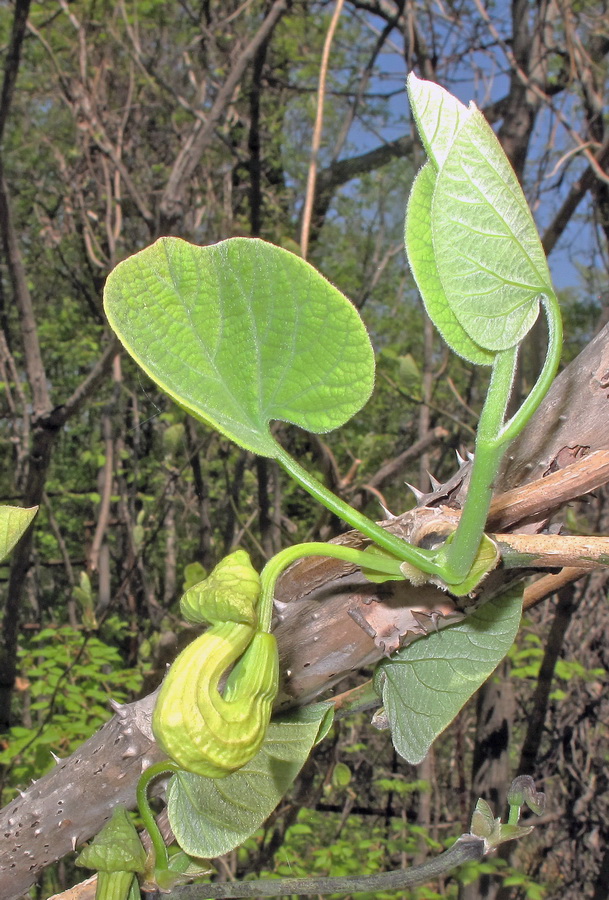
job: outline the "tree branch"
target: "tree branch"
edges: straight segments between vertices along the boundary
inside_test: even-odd
[[[97,361],[70,397],[55,411],[59,426],[63,425],[70,417],[77,413],[82,406],[93,394],[110,370],[115,356],[120,352],[121,346],[114,333],[109,339],[108,343]]]
[[[0,232],[12,286],[15,303],[19,311],[26,369],[32,392],[33,408],[34,416],[42,415],[50,410],[51,405],[46,376],[39,343],[33,305],[12,216],[8,187],[4,175],[3,161],[0,155]]]
[[[412,152],[414,144],[411,137],[405,135],[359,155],[336,161],[318,173],[312,215],[312,229],[318,232],[322,224],[336,190],[354,178],[375,170],[385,165],[394,159],[409,156]]]
[[[484,839],[471,834],[464,834],[445,852],[423,864],[406,869],[366,876],[344,877],[294,878],[181,886],[173,889],[168,896],[175,900],[203,900],[207,898],[237,898],[303,895],[349,894],[355,892],[378,892],[390,890],[403,890],[423,885],[439,877],[445,876],[458,866],[466,862],[480,861],[486,852]]]
[[[589,165],[578,180],[572,185],[566,198],[550,224],[546,229],[542,238],[542,245],[546,254],[549,255],[552,251],[568,225],[579,204],[586,194],[595,185],[597,174],[595,167]],[[594,156],[595,163],[602,170],[606,168],[609,163],[609,136]]]
[[[262,44],[266,41],[281,18],[289,8],[290,0],[274,0],[272,5],[263,23],[254,37],[243,50],[223,84],[204,122],[197,120],[175,161],[160,202],[161,230],[169,232],[182,215],[186,185],[194,172],[204,151],[212,138],[216,127],[240,82],[247,67]]]
[[[0,100],[0,145],[1,145],[7,120],[11,105],[20,62],[21,51],[26,29],[31,0],[16,0],[13,21],[12,30],[9,47],[5,58],[4,75]]]
[[[491,536],[497,541],[501,556],[501,563],[506,568],[552,568],[573,567],[590,571],[601,566],[609,566],[609,537],[605,536],[566,536],[546,534],[495,534]]]

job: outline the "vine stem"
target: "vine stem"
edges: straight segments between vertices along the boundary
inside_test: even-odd
[[[345,0],[337,0],[323,46],[318,85],[317,100],[317,107],[312,142],[304,206],[303,210],[300,246],[303,259],[307,258],[316,180],[318,156],[321,143],[327,75],[331,48],[335,33]]]
[[[443,559],[446,580],[462,580],[469,573],[478,551],[492,497],[494,481],[504,452],[496,440],[502,426],[514,379],[518,348],[514,347],[496,354],[486,398],[478,426],[474,458],[467,495],[456,531],[439,551],[439,556]]]
[[[419,866],[374,875],[349,877],[296,878],[217,883],[212,884],[183,886],[172,889],[171,897],[177,900],[199,900],[203,898],[237,898],[342,893],[363,892],[378,892],[388,890],[401,890],[423,885],[436,878],[444,876],[463,863],[482,859],[487,849],[485,840],[472,834],[465,834],[460,836],[450,848],[435,858]]]
[[[148,799],[148,789],[152,781],[163,774],[174,774],[180,770],[179,766],[169,760],[164,760],[151,766],[144,771],[139,780],[136,791],[136,796],[138,808],[143,824],[149,834],[155,856],[155,870],[167,870],[169,861],[166,846],[157,824]]]

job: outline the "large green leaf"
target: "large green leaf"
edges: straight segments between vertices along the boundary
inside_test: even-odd
[[[317,740],[325,733],[331,704],[321,703],[295,711],[289,716],[271,722],[261,749],[255,757],[240,770],[222,779],[206,778],[181,771],[172,778],[168,791],[168,811],[171,827],[181,848],[189,855],[201,858],[212,858],[227,852],[239,845],[263,823],[277,805],[297,775]]]
[[[405,242],[409,263],[428,314],[430,318],[450,348],[465,359],[475,364],[491,365],[495,356],[471,340],[449,305],[437,268],[432,237],[431,216],[431,208],[437,172],[429,161],[418,174],[413,184],[408,202],[405,229]]]
[[[514,346],[524,338],[538,317],[540,296],[553,292],[546,260],[533,219],[518,181],[495,135],[481,113],[475,110],[467,118],[453,141],[435,182],[431,207],[431,216],[434,252],[438,273],[448,302],[460,324],[475,343],[490,351],[502,351]]]
[[[390,723],[394,744],[399,754],[412,764],[417,764],[424,758],[434,740],[447,727],[470,697],[490,675],[511,647],[521,619],[523,587],[517,586],[508,589],[498,597],[482,606],[460,623],[432,634],[409,645],[377,668],[376,681],[382,692],[383,703]]]
[[[104,302],[109,322],[138,364],[189,413],[207,422],[245,448],[272,457],[276,446],[269,429],[270,420],[285,420],[317,433],[327,432],[351,418],[369,398],[374,382],[374,356],[364,325],[352,304],[311,266],[294,254],[257,239],[235,238],[202,248],[167,236],[118,265],[107,279]]]
[[[410,73],[407,80],[408,94],[418,131],[434,168],[437,170],[442,166],[454,139],[463,121],[471,112],[468,108],[442,87],[434,83],[418,79],[414,73]]]
[[[21,508],[9,506],[0,506],[0,561],[4,560],[10,553],[29,526],[38,511],[38,507],[26,508]]]

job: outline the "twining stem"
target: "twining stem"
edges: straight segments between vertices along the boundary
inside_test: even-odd
[[[350,894],[356,892],[376,893],[389,890],[401,890],[423,885],[436,878],[448,875],[457,866],[469,861],[479,861],[485,854],[485,840],[472,834],[464,834],[446,851],[428,862],[407,869],[366,876],[272,879],[184,886],[174,888],[171,896],[177,900],[197,900],[201,898],[238,898],[301,895]]]
[[[312,542],[305,544],[298,544],[280,551],[264,567],[261,574],[261,593],[258,605],[258,623],[261,630],[269,632],[273,608],[274,587],[280,574],[290,565],[301,558],[312,556],[330,557],[350,563],[358,567],[367,568],[376,572],[401,577],[399,560],[368,555],[364,551],[338,544],[337,545],[320,542]]]
[[[439,551],[444,567],[444,577],[447,582],[457,582],[463,580],[470,570],[478,551],[492,497],[494,479],[497,474],[503,453],[497,438],[503,424],[514,378],[518,348],[514,347],[496,354],[486,399],[478,424],[475,452],[468,491],[458,526],[451,538]]]
[[[148,832],[150,837],[155,856],[155,868],[159,870],[167,870],[169,861],[166,846],[157,824],[148,800],[148,788],[152,781],[163,774],[173,774],[180,771],[180,767],[169,760],[165,760],[151,766],[144,771],[139,780],[136,791],[136,796],[139,812],[144,826]]]

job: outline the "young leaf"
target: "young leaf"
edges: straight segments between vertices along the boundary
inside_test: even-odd
[[[119,806],[114,809],[112,817],[97,834],[92,843],[84,848],[75,861],[76,865],[109,873],[118,872],[143,872],[146,864],[146,854],[129,814],[124,807]]]
[[[442,87],[434,83],[418,79],[414,73],[410,73],[407,80],[408,95],[419,134],[435,170],[440,169],[463,121],[471,112],[468,108]]]
[[[438,273],[449,304],[460,324],[474,342],[487,350],[500,351],[515,346],[525,337],[538,316],[540,295],[550,295],[553,290],[545,256],[535,225],[520,185],[494,133],[480,112],[474,109],[459,131],[436,178],[431,207],[433,243]]]
[[[255,757],[240,770],[220,780],[180,772],[171,779],[168,791],[168,814],[172,829],[181,848],[189,855],[201,858],[213,858],[229,851],[240,844],[261,825],[277,805],[295,778],[327,723],[329,704],[321,703],[297,710],[289,716],[271,722],[261,749]]]
[[[434,189],[436,181],[436,172],[429,161],[421,170],[413,183],[407,207],[405,230],[405,241],[409,263],[429,317],[448,345],[453,351],[470,362],[481,365],[491,365],[495,355],[474,342],[459,322],[448,301],[438,273],[432,236],[431,219],[431,209]]]
[[[4,560],[10,553],[29,526],[38,511],[38,507],[28,508],[27,509],[9,506],[0,506],[0,561]]]
[[[277,448],[268,428],[271,420],[287,420],[317,434],[342,425],[362,407],[371,393],[374,380],[374,358],[369,339],[357,311],[344,296],[305,261],[291,253],[257,239],[233,238],[205,248],[168,236],[119,264],[107,279],[104,303],[109,322],[133,358],[170,396],[195,417],[202,419],[242,446],[264,456],[274,456]]]
[[[383,704],[389,719],[394,744],[399,754],[412,764],[417,764],[424,758],[434,740],[450,723],[468,699],[489,676],[509,650],[518,628],[521,616],[523,587],[510,587],[499,596],[485,604],[460,623],[416,641],[377,668],[376,681],[381,687]]]

